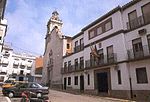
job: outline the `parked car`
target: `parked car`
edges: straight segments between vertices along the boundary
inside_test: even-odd
[[[37,83],[33,82],[29,82],[27,83],[19,83],[12,87],[4,88],[3,87],[2,91],[4,95],[8,95],[8,97],[21,96],[22,92],[27,91],[33,92],[36,93],[37,98],[38,97],[43,97],[41,96],[49,93],[49,88],[47,87],[45,87]]]
[[[2,87],[2,88],[6,88],[11,87],[15,85],[15,80],[7,80],[3,82]]]
[[[12,87],[19,83],[26,83],[28,81],[21,81],[11,80],[7,80],[2,84],[2,88],[7,88]]]

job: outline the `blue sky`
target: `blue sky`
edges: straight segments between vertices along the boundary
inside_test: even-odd
[[[132,0],[7,0],[7,2],[5,14],[5,18],[7,19],[8,23],[8,29],[5,40],[6,42],[11,43],[13,48],[17,50],[23,49],[25,52],[29,52],[34,54],[43,55],[45,47],[45,42],[46,28],[47,22],[51,16],[51,13],[55,10],[57,10],[63,22],[63,26],[62,33],[66,35],[73,36],[79,32],[82,28],[98,18],[112,9],[119,5],[122,5]]]

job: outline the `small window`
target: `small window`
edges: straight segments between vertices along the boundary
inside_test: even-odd
[[[111,21],[109,21],[109,22],[105,24],[105,31],[107,31],[111,29],[112,29]]]
[[[121,71],[119,70],[117,71],[118,77],[118,84],[119,84],[123,83],[121,81]]]
[[[70,44],[67,44],[67,49],[70,49]]]
[[[68,77],[68,85],[71,85],[71,77]]]
[[[75,76],[74,79],[74,84],[77,85],[78,85],[78,76]]]
[[[139,84],[148,83],[147,75],[146,70],[146,68],[136,68],[136,72],[137,82]]]
[[[87,78],[88,76],[88,85],[90,85],[90,74],[88,74]]]

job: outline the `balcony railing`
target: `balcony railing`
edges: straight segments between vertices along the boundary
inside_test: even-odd
[[[72,65],[69,67],[65,67],[61,69],[61,72],[64,73],[68,73],[82,70],[83,68],[84,70],[84,64],[80,64],[80,63],[77,65]]]
[[[150,57],[150,46],[146,45],[144,45],[141,50],[135,51],[137,50],[131,49],[127,51],[128,55],[128,59],[131,60],[142,59],[148,57]]]
[[[137,18],[132,20],[128,22],[127,23],[127,29],[130,30],[135,29],[145,24],[146,24],[150,23],[149,17],[150,19],[150,14],[146,14],[143,16],[144,15],[137,17]]]
[[[91,68],[100,67],[105,65],[109,65],[117,62],[117,55],[113,53],[114,54],[108,55],[104,55],[104,57],[99,59],[98,58],[96,59],[90,59],[85,61],[85,68]]]
[[[74,51],[75,53],[83,50],[84,48],[84,44],[80,44],[82,45],[79,45],[75,47],[74,46]]]

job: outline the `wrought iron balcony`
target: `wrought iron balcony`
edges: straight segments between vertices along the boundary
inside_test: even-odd
[[[71,65],[70,67],[64,67],[61,69],[61,73],[68,73],[82,70],[84,69],[84,64],[81,64],[79,63],[75,65]]]
[[[84,44],[80,44],[82,45],[79,45],[75,47],[74,46],[74,51],[75,53],[83,50],[84,48]]]
[[[135,29],[146,24],[150,23],[150,19],[148,18],[150,18],[150,14],[146,14],[141,16],[140,16],[135,19],[132,20],[126,23],[127,25],[127,29],[130,30]]]
[[[150,57],[150,46],[146,45],[145,45],[141,48],[143,49],[139,49],[137,50],[133,49],[127,50],[128,55],[128,59],[131,60],[143,59],[144,58]]]
[[[85,68],[92,68],[99,67],[107,65],[113,64],[117,62],[117,54],[114,53],[109,55],[104,55],[103,58],[91,59],[85,61]]]

